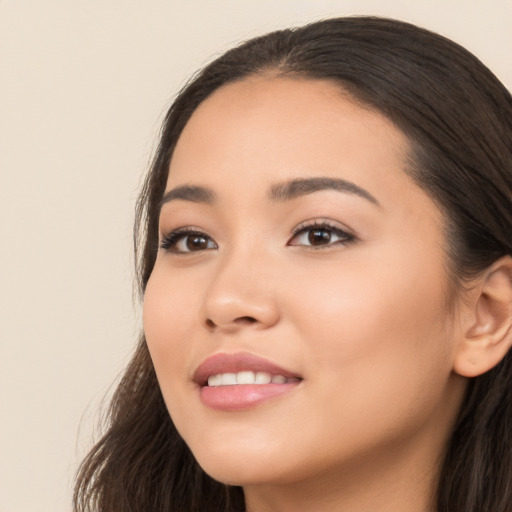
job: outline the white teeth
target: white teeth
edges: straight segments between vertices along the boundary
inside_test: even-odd
[[[241,371],[243,372],[239,372],[236,376],[236,383],[239,384],[254,384],[255,382],[255,376],[254,372],[250,371]]]
[[[283,384],[289,380],[281,375],[272,375],[267,372],[242,371],[237,373],[227,373],[212,375],[208,377],[208,386],[214,387],[217,386],[252,384],[268,384],[272,383]]]
[[[232,385],[237,384],[237,374],[233,373],[226,373],[221,375],[222,383],[222,385]]]
[[[222,374],[217,374],[219,375],[213,375],[208,378],[208,385],[211,386],[218,386],[222,385]]]
[[[268,384],[272,381],[272,377],[270,373],[264,372],[257,372],[255,376],[255,384]]]

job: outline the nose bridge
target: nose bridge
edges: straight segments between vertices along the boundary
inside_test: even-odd
[[[201,315],[203,321],[211,328],[234,330],[248,324],[261,327],[269,327],[277,322],[279,315],[278,305],[276,300],[272,278],[274,271],[272,259],[264,250],[257,250],[254,245],[250,244],[244,247],[233,248],[224,254],[219,256],[218,265],[209,286],[206,291]]]

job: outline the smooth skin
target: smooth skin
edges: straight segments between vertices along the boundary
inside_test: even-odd
[[[206,188],[208,192],[170,200],[162,206],[159,227],[162,241],[178,228],[181,233],[160,249],[145,295],[143,327],[166,404],[176,427],[205,471],[219,481],[244,487],[248,512],[421,512],[434,511],[432,497],[441,458],[471,373],[478,375],[498,362],[508,347],[499,344],[493,357],[467,339],[484,334],[494,311],[491,298],[482,307],[485,279],[461,298],[450,293],[443,216],[430,197],[404,173],[409,149],[407,138],[386,117],[357,103],[337,85],[327,81],[294,79],[268,75],[251,78],[220,88],[199,106],[181,134],[171,164],[166,191],[185,186]],[[267,359],[301,376],[302,382],[290,392],[243,411],[218,411],[204,406],[192,377],[199,364],[212,354],[248,352]],[[303,191],[287,198],[274,192],[294,180],[319,179],[345,180],[350,186]],[[498,265],[487,276],[506,295],[505,271]]]

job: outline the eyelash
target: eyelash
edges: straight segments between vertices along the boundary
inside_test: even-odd
[[[315,231],[323,231],[328,232],[332,235],[338,236],[340,240],[326,244],[322,244],[316,247],[313,244],[306,247],[311,247],[315,250],[324,249],[337,245],[348,245],[356,241],[356,237],[352,234],[326,221],[317,221],[308,221],[297,226],[292,233],[292,238],[287,245],[300,245],[291,243],[296,238],[300,235]]]
[[[314,250],[325,249],[337,245],[348,245],[356,241],[355,236],[326,221],[314,221],[302,223],[293,230],[291,240],[286,244],[289,246],[301,246],[310,247]],[[161,250],[179,255],[207,250],[218,249],[217,245],[209,235],[200,229],[193,227],[181,227],[163,236],[159,246]],[[316,231],[320,231],[329,232],[331,236],[336,236],[341,239],[334,242],[330,242],[316,246],[312,245],[292,243],[294,239],[309,232]],[[215,247],[207,247],[196,251],[190,250],[189,251],[176,249],[177,244],[183,240],[184,241],[193,236],[202,237],[208,245],[212,243]]]
[[[195,236],[204,238],[208,242],[213,242],[216,249],[217,247],[215,243],[208,234],[201,230],[193,227],[181,227],[163,236],[160,245],[160,249],[164,250],[164,251],[176,254],[185,254],[197,251],[190,251],[176,250],[176,246],[181,240],[185,240],[189,237]],[[212,248],[207,248],[206,251]]]

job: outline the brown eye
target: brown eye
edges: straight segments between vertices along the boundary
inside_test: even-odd
[[[208,248],[208,240],[205,236],[201,235],[189,235],[185,237],[185,242],[186,246],[189,251],[197,251],[204,250]]]
[[[217,244],[207,235],[201,232],[189,230],[178,230],[165,235],[160,244],[160,248],[168,252],[173,253],[184,254],[194,252],[199,252],[218,248]]]
[[[312,224],[314,225],[300,227],[296,230],[294,235],[288,245],[318,248],[329,247],[337,245],[346,245],[354,241],[355,241],[355,236],[342,230],[340,228],[326,224]]]
[[[308,238],[310,245],[324,245],[330,243],[332,235],[330,231],[326,229],[313,229],[309,231]]]

